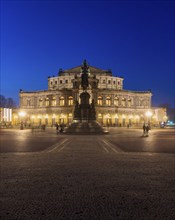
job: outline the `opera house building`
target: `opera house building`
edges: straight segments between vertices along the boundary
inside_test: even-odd
[[[13,124],[17,123],[21,120],[28,124],[52,126],[57,122],[58,124],[63,123],[67,125],[78,122],[80,123],[85,121],[87,122],[94,120],[99,124],[106,126],[117,126],[121,127],[126,126],[140,126],[145,122],[149,122],[154,125],[158,125],[161,121],[166,121],[166,109],[162,108],[152,108],[151,101],[152,95],[151,91],[132,91],[124,89],[124,77],[114,76],[111,71],[89,66],[85,59],[81,65],[70,69],[64,70],[60,69],[57,75],[58,76],[48,77],[48,86],[47,90],[37,91],[26,91],[21,89],[19,93],[20,101],[20,107],[17,111],[13,113]]]

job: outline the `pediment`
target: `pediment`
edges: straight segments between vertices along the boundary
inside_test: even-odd
[[[77,67],[72,68],[62,71],[65,73],[80,73],[81,71],[81,66],[77,66]],[[107,70],[103,70],[99,68],[91,66],[89,66],[90,72],[93,73],[100,73],[109,72]]]

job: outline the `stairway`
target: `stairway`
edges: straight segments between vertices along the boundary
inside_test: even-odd
[[[108,134],[108,130],[107,132],[101,125],[94,121],[92,122],[80,122],[72,123],[66,130],[65,128],[65,133],[68,134]]]

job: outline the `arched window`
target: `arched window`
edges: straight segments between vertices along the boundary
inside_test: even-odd
[[[49,100],[48,96],[45,100],[45,105],[48,106],[49,106]]]
[[[102,118],[102,114],[100,112],[98,115],[98,118]]]
[[[61,96],[59,100],[59,102],[60,106],[64,106],[65,104],[65,100],[63,96]]]
[[[126,106],[126,99],[124,98],[122,98],[122,106]]]
[[[56,106],[56,97],[52,97],[52,106]]]
[[[128,102],[128,107],[131,107],[131,99],[129,97]]]
[[[114,106],[119,106],[119,99],[120,98],[116,97],[114,99]]]
[[[103,98],[100,96],[99,95],[97,102],[98,105],[102,106],[102,104]]]
[[[108,95],[108,97],[106,97],[106,105],[110,106],[111,104],[111,99]]]
[[[69,106],[73,105],[73,98],[74,97],[70,96],[68,98],[68,104]]]

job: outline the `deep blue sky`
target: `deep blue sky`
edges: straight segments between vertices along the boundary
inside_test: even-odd
[[[138,91],[152,90],[153,94],[152,102],[154,106],[158,106],[163,103],[168,103],[175,108],[175,5],[174,1],[72,1],[19,1],[1,0],[1,89],[0,93],[7,98],[11,97],[19,104],[18,92],[21,88],[25,91],[30,91],[43,90],[47,89],[47,77],[57,75],[59,68],[68,69],[82,64],[83,59],[87,59],[88,63],[93,66],[104,69],[111,69],[113,74],[124,77],[124,89]]]

